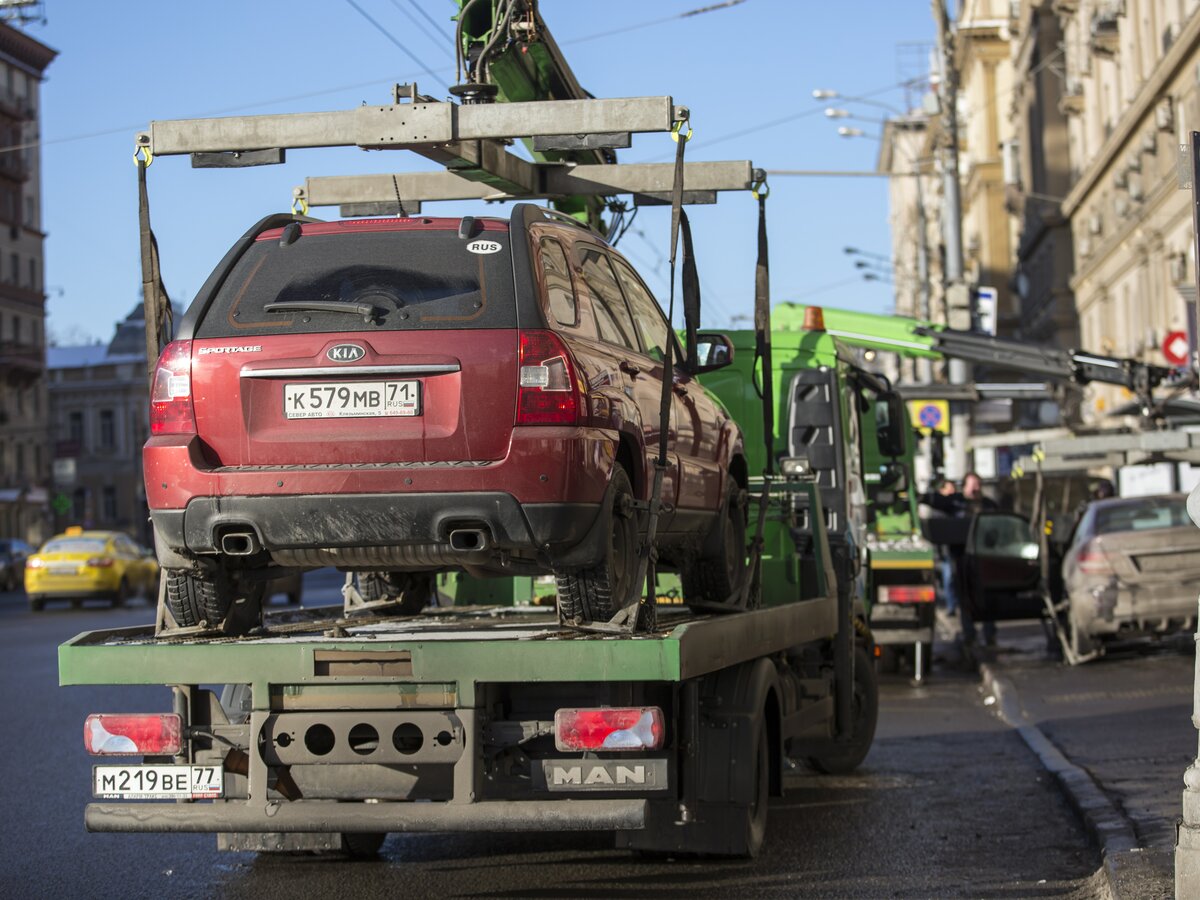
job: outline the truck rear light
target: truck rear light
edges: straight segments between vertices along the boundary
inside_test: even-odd
[[[178,714],[92,714],[86,718],[84,733],[85,748],[93,755],[178,755],[182,746],[182,720]]]
[[[880,603],[906,604],[921,603],[931,603],[935,601],[935,588],[931,585],[885,585],[878,588],[878,599]]]
[[[1110,562],[1101,548],[1096,547],[1093,542],[1089,541],[1081,549],[1076,559],[1077,564],[1081,572],[1094,575],[1099,574],[1111,574],[1113,570]]]
[[[557,749],[564,752],[595,750],[655,750],[663,747],[665,730],[662,710],[656,707],[629,708],[559,709],[555,715],[555,741]]]
[[[196,427],[191,388],[191,368],[192,342],[188,340],[170,342],[162,351],[157,364],[150,400],[150,426],[152,435],[169,434],[196,434]]]
[[[519,377],[516,425],[550,424],[555,425],[573,425],[579,421],[580,397],[574,363],[565,345],[557,335],[550,331],[530,330],[519,333]]]
[[[113,559],[106,557],[92,557],[87,560],[86,565],[90,567],[99,568],[105,568],[112,567],[114,563]]]

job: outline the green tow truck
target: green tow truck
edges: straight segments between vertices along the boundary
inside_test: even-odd
[[[819,487],[839,589],[849,594],[870,628],[886,669],[908,656],[918,683],[928,674],[935,625],[934,550],[921,533],[917,507],[912,430],[906,405],[886,381],[857,365],[850,350],[857,342],[825,328],[817,307],[806,317],[804,308],[784,303],[772,310],[773,396],[778,399],[776,444],[790,457],[805,456]],[[762,366],[755,354],[755,332],[743,331],[730,333],[738,352],[731,367],[703,376],[701,381],[724,402],[745,429],[748,448],[763,446],[761,416],[755,414]],[[802,512],[797,526],[774,522],[768,529],[764,569],[787,584],[804,553],[793,551],[793,539],[805,546],[811,517]],[[762,460],[750,458],[751,471]],[[786,533],[790,526],[798,529],[793,536]]]
[[[405,619],[347,606],[270,613],[248,634],[213,636],[170,627],[161,610],[157,624],[81,634],[58,650],[62,685],[163,684],[171,693],[170,712],[96,713],[85,724],[86,749],[98,756],[84,822],[94,832],[215,832],[222,848],[253,851],[331,850],[371,856],[390,832],[587,830],[613,832],[622,847],[752,857],[763,844],[769,797],[781,795],[787,759],[801,759],[826,772],[850,772],[864,759],[873,741],[878,701],[861,561],[862,475],[853,447],[860,413],[826,381],[822,396],[780,406],[795,417],[775,420],[801,435],[811,414],[856,480],[852,504],[825,513],[828,486],[820,482],[832,452],[809,440],[791,442],[781,477],[765,449],[756,461],[765,471],[750,487],[749,521],[759,523],[749,553],[752,577],[739,603],[717,608],[660,608],[657,615],[582,629],[565,627],[550,608],[507,606],[433,608]],[[332,113],[158,122],[138,138],[148,350],[152,362],[169,331],[144,186],[150,158],[190,154],[197,165],[229,167],[282,162],[284,150],[322,145],[410,150],[445,163],[447,172],[309,180],[296,197],[313,206],[455,199],[634,197],[701,201],[717,190],[749,191],[752,170],[747,162],[621,167],[603,150],[634,131],[679,132],[687,114],[668,97],[617,100],[545,99],[487,104],[485,75],[502,67],[488,49],[538,41],[541,19],[517,14],[525,4],[496,3],[490,12],[505,41],[473,40],[471,20],[462,31],[471,72],[460,103],[439,103],[399,85],[389,103]],[[739,365],[722,387],[753,448],[767,436],[752,367]],[[514,138],[552,147],[575,143],[585,150],[536,152],[533,163],[505,150]],[[896,418],[882,423],[882,440],[903,441]],[[558,156],[600,149],[593,163]],[[583,202],[577,212],[593,220],[598,206]]]

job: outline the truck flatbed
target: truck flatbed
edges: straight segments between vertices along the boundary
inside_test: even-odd
[[[473,684],[487,681],[682,681],[791,647],[833,636],[837,630],[836,600],[820,598],[766,608],[726,614],[700,614],[660,607],[657,631],[629,637],[583,633],[559,625],[552,610],[535,607],[452,608],[409,618],[344,618],[339,607],[281,612],[268,617],[263,632],[241,637],[177,636],[156,638],[151,625],[83,633],[59,647],[60,684],[210,684],[218,671],[225,682],[255,685],[366,681],[456,682],[460,702],[472,702]]]

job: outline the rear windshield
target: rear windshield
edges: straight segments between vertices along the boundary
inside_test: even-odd
[[[1181,527],[1191,525],[1191,521],[1187,513],[1185,497],[1144,499],[1126,504],[1110,505],[1096,511],[1095,534],[1134,531],[1146,531]]]
[[[400,231],[305,235],[284,247],[275,239],[257,241],[236,264],[196,328],[197,338],[237,337],[276,333],[313,333],[346,331],[487,328],[516,328],[516,316],[507,232],[486,231],[486,241],[464,241],[454,231]],[[498,247],[499,252],[473,252],[468,246]],[[333,311],[315,306],[337,304]],[[276,302],[288,305],[269,309]]]
[[[78,538],[69,538],[49,541],[41,550],[47,553],[96,553],[105,551],[106,541],[98,539]]]

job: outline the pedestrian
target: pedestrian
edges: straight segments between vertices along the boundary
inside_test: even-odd
[[[964,520],[963,541],[943,545],[942,552],[950,559],[949,572],[950,589],[946,593],[948,605],[952,601],[959,611],[964,651],[970,654],[977,640],[977,628],[968,603],[963,601],[962,590],[964,582],[965,528],[967,522],[980,512],[994,511],[998,509],[997,503],[982,493],[982,480],[976,472],[969,472],[963,477],[962,492],[928,492],[920,497],[920,501],[941,512],[955,518]],[[993,646],[996,641],[996,626],[994,620],[983,620],[982,627],[984,641],[987,646]]]
[[[957,585],[954,569],[954,561],[947,545],[938,545],[939,569],[942,591],[943,604],[947,615],[953,616],[957,611],[959,603]],[[951,479],[943,479],[941,483],[937,488],[937,495],[944,497],[950,497],[958,492],[955,482]]]

